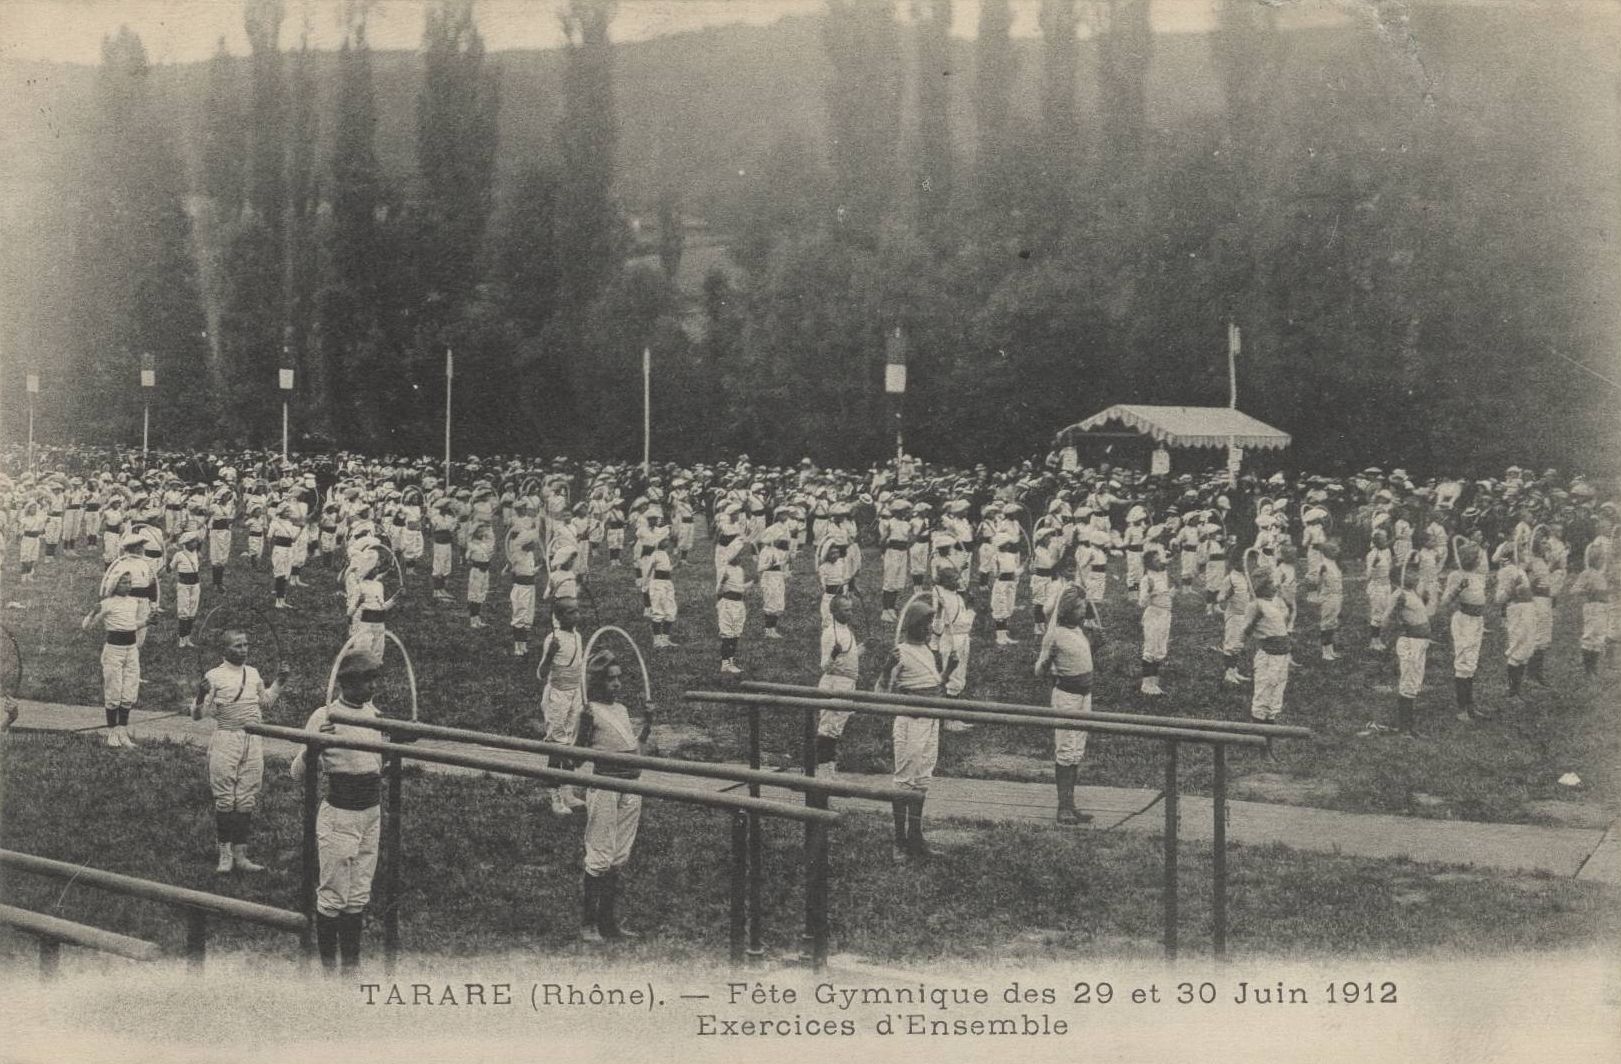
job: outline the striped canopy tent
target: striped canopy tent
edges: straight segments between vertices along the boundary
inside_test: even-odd
[[[1062,439],[1073,440],[1078,436],[1093,438],[1108,435],[1142,435],[1167,448],[1224,448],[1231,445],[1247,450],[1280,450],[1291,445],[1291,436],[1233,408],[1117,404],[1066,428],[1058,434]],[[1116,422],[1129,432],[1110,432],[1107,427]]]

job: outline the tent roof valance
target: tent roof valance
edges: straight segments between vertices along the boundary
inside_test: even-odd
[[[1291,445],[1290,435],[1237,410],[1224,407],[1200,407],[1117,404],[1063,430],[1061,436],[1100,428],[1111,422],[1117,422],[1173,448],[1225,447],[1230,444],[1247,449],[1281,449]]]

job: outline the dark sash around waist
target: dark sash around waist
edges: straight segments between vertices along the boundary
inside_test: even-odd
[[[328,774],[327,804],[339,809],[354,811],[363,811],[379,805],[381,775],[373,773],[343,773],[333,772]]]
[[[1457,607],[1459,612],[1467,616],[1478,618],[1484,616],[1485,605],[1477,605],[1463,602],[1459,602]]]
[[[448,545],[453,542],[453,531],[447,530],[435,530],[433,534],[433,542],[436,544],[443,544]]]
[[[211,522],[211,529],[217,531],[222,531],[229,530],[232,522],[228,519],[216,519]]]
[[[468,563],[472,569],[484,572],[489,570],[491,563],[488,561],[472,561]]]
[[[360,612],[360,621],[364,623],[383,623],[386,621],[387,611],[380,609],[362,609]]]
[[[292,537],[276,536],[271,538],[273,547],[292,547],[294,540]]]
[[[650,579],[657,580],[668,581],[672,579],[672,571],[667,569],[655,569],[650,571]]]
[[[106,634],[106,644],[113,646],[133,646],[137,642],[137,631],[108,630]]]
[[[1091,672],[1072,676],[1059,676],[1055,677],[1054,685],[1057,690],[1070,694],[1085,695],[1091,693],[1093,676]]]
[[[1017,579],[1017,574],[1013,573],[1001,573],[996,576],[999,581],[1013,581]]]
[[[1037,567],[1032,569],[1032,575],[1040,577],[1050,577],[1054,574],[1054,569],[1050,567],[1046,568]]]
[[[513,584],[519,586],[532,586],[535,582],[535,576],[532,574],[513,574]]]
[[[199,574],[195,572],[178,572],[176,576],[177,583],[181,585],[195,585],[199,583]]]
[[[838,596],[843,590],[843,585],[824,585],[824,594],[831,596]]]
[[[719,594],[720,599],[728,601],[744,601],[744,596],[742,592],[732,591],[724,591]]]
[[[908,541],[904,540],[888,540],[886,543],[886,549],[903,551],[907,550],[909,546]]]
[[[1291,653],[1290,641],[1287,636],[1262,637],[1259,641],[1259,647],[1262,652],[1271,655],[1287,655]]]

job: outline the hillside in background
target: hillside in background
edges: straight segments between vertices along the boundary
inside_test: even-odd
[[[615,85],[621,134],[619,197],[631,210],[647,211],[659,187],[672,183],[696,212],[724,226],[773,145],[795,135],[826,150],[825,84],[831,75],[817,18],[788,18],[768,27],[728,26],[616,46]],[[1560,182],[1595,180],[1615,184],[1615,126],[1606,145],[1592,116],[1613,117],[1618,48],[1615,18],[1578,19],[1472,9],[1426,11],[1412,57],[1436,89],[1436,104],[1478,124],[1482,135],[1549,143],[1548,176]],[[82,135],[90,112],[94,67],[0,61],[0,180],[5,194],[0,211],[7,227],[17,224],[61,185],[56,166],[71,166],[70,150]],[[563,55],[559,50],[494,52],[502,85],[500,171],[508,178],[527,162],[553,156]],[[1150,122],[1167,134],[1222,107],[1222,89],[1206,35],[1169,34],[1156,37],[1149,73]],[[414,170],[415,115],[422,68],[418,53],[394,51],[372,56],[379,111],[377,151],[395,179],[408,182]],[[1313,82],[1327,77],[1356,28],[1296,30],[1290,33],[1289,76]],[[206,79],[206,63],[159,66],[152,75],[169,99],[189,145],[195,143]],[[959,161],[971,162],[973,42],[953,39],[951,110]],[[1038,40],[1015,40],[1023,117],[1034,114],[1039,61]],[[1079,95],[1083,115],[1098,114],[1095,43],[1082,41]],[[331,52],[317,55],[324,115],[331,115],[336,62]],[[911,64],[911,45],[903,31],[903,53]],[[237,59],[245,86],[246,59]],[[1392,37],[1391,49],[1410,47]]]
[[[1578,309],[1561,341],[1568,354],[1611,371],[1621,346],[1617,221],[1621,199],[1621,116],[1617,107],[1621,16],[1609,5],[1580,5],[1551,14],[1500,7],[1415,7],[1403,32],[1366,23],[1288,32],[1273,93],[1283,110],[1313,108],[1307,125],[1325,131],[1324,142],[1283,144],[1272,163],[1283,186],[1325,164],[1319,154],[1337,126],[1364,123],[1354,92],[1337,103],[1342,82],[1356,77],[1358,50],[1373,40],[1406,65],[1414,124],[1446,138],[1432,196],[1471,221],[1484,259],[1513,261],[1523,248],[1528,271],[1556,258],[1571,287],[1565,298]],[[662,188],[678,191],[684,213],[709,223],[702,253],[683,266],[682,286],[691,294],[696,268],[746,226],[778,146],[797,138],[823,159],[828,149],[826,89],[831,73],[819,18],[790,18],[766,27],[729,26],[615,47],[613,74],[620,134],[615,192],[625,212],[647,219]],[[0,324],[4,355],[49,362],[54,324],[73,314],[75,293],[62,270],[62,248],[96,239],[71,217],[94,108],[95,67],[0,61],[0,300],[13,309]],[[1155,37],[1147,77],[1149,166],[1180,159],[1218,123],[1228,102],[1209,36],[1177,33]],[[526,165],[554,162],[563,52],[506,51],[491,53],[501,90],[498,201],[505,202]],[[387,177],[401,193],[414,188],[417,104],[423,59],[410,51],[372,55],[378,114],[376,148]],[[207,63],[156,66],[149,76],[170,114],[193,186],[198,184]],[[948,79],[960,202],[967,205],[974,139],[974,42],[952,40]],[[1079,97],[1086,152],[1097,155],[1100,113],[1097,48],[1081,43]],[[1040,41],[1017,40],[1016,126],[1035,125]],[[338,59],[326,52],[315,57],[321,96],[320,157],[329,155]],[[915,87],[904,95],[900,175],[914,147]],[[909,28],[900,39],[911,84],[918,76]],[[1532,374],[1565,373],[1535,352],[1526,352]],[[1444,314],[1455,290],[1436,290],[1429,313]],[[1403,153],[1424,148],[1394,135],[1382,151]],[[234,61],[247,97],[247,59]],[[498,240],[507,218],[498,210],[491,235]],[[1391,248],[1394,257],[1422,249]],[[1366,176],[1347,168],[1347,182]]]

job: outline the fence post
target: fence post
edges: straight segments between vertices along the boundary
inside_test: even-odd
[[[1226,775],[1225,744],[1214,744],[1213,813],[1213,945],[1215,957],[1224,960],[1226,956],[1227,922],[1227,869],[1226,836],[1227,820],[1226,797],[1227,782]]]
[[[807,823],[806,878],[806,930],[810,943],[810,959],[813,970],[820,972],[826,968],[829,932],[828,896],[829,865],[828,826],[822,822]],[[828,796],[824,793],[807,795],[807,801],[813,808],[824,809],[828,808]]]
[[[393,754],[385,757],[385,772],[387,783],[387,804],[385,828],[386,874],[385,882],[386,902],[383,919],[385,972],[391,976],[395,971],[399,949],[399,923],[402,898],[401,878],[403,864],[401,810],[403,761],[399,755]]]
[[[314,927],[317,918],[316,897],[319,879],[319,854],[316,837],[319,803],[320,744],[310,741],[305,745],[302,814],[301,876],[301,908],[309,922],[300,939],[306,966],[315,957],[317,949]]]
[[[58,973],[61,944],[58,940],[42,936],[38,940],[39,969],[41,978],[46,981],[53,980]]]
[[[804,868],[806,891],[806,926],[801,938],[801,955],[814,961],[816,933],[810,894],[814,870],[815,853],[817,845],[817,825],[807,822],[804,835]],[[818,710],[807,706],[802,712],[803,774],[809,779],[817,776],[817,734]],[[804,801],[808,807],[827,809],[826,795],[817,796],[807,791]]]
[[[814,778],[818,773],[817,755],[817,738],[818,710],[807,706],[803,711],[803,725],[802,736],[804,771],[805,776]]]
[[[1163,907],[1164,929],[1164,951],[1167,959],[1175,959],[1177,955],[1177,930],[1178,910],[1177,901],[1178,871],[1177,860],[1179,803],[1177,772],[1178,744],[1174,740],[1167,743],[1164,804],[1165,810]]]
[[[748,913],[749,935],[748,954],[751,966],[756,967],[763,965],[765,951],[763,945],[763,835],[761,817],[757,812],[750,811],[747,815],[748,831]],[[749,764],[751,769],[758,770],[761,766],[761,712],[758,706],[750,705],[748,714],[749,736]],[[756,798],[760,797],[759,783],[749,783],[749,796]]]
[[[731,864],[730,875],[730,959],[733,966],[740,967],[744,964],[747,939],[747,912],[746,908],[749,825],[747,816],[740,810],[732,814]]]
[[[186,955],[188,969],[194,972],[201,972],[205,963],[207,945],[208,915],[206,911],[199,908],[187,908],[186,913]]]

